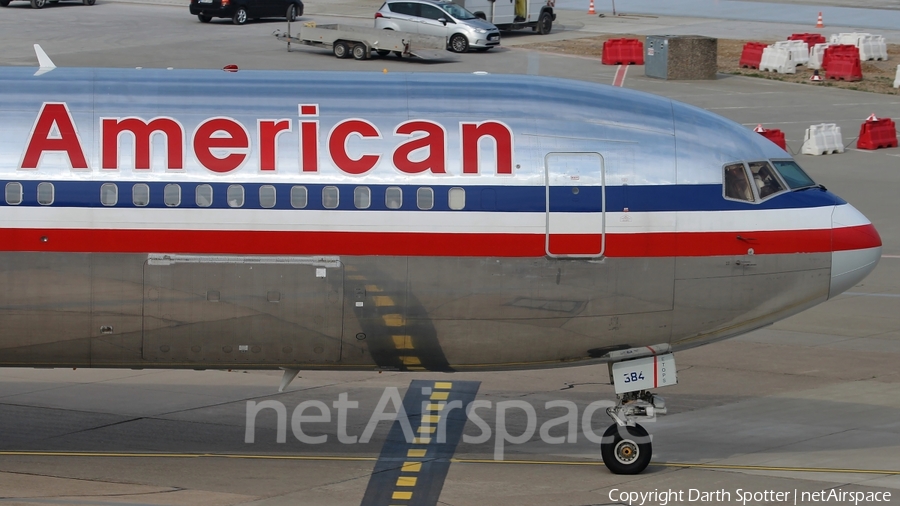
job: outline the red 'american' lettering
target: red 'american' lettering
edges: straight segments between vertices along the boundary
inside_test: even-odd
[[[123,168],[122,157],[129,154],[134,170],[150,170],[155,136],[162,138],[165,166],[169,170],[184,170],[188,146],[199,165],[212,172],[223,174],[235,171],[247,163],[255,150],[258,171],[275,171],[279,169],[279,146],[287,134],[293,131],[293,119],[257,119],[255,138],[241,121],[222,116],[204,119],[189,135],[177,119],[165,115],[149,119],[128,116],[99,118],[99,167],[105,171]],[[398,171],[405,174],[448,174],[448,134],[444,126],[432,120],[415,119],[399,123],[392,133],[399,141],[388,154],[383,152],[383,134],[374,123],[360,118],[346,118],[333,123],[324,140],[324,151],[332,165],[342,172],[351,175],[364,175],[386,160]],[[43,104],[34,123],[21,159],[20,169],[38,169],[46,153],[63,154],[72,169],[91,169],[74,118],[66,103],[48,102]],[[492,154],[497,175],[513,175],[513,133],[510,127],[499,121],[488,120],[480,122],[459,122],[459,172],[468,175],[479,175],[481,166]],[[302,173],[316,173],[320,171],[321,118],[318,104],[299,104],[298,109],[298,166]],[[130,143],[130,153],[123,153],[126,138]]]

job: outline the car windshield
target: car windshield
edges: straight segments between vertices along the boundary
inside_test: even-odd
[[[476,16],[464,8],[458,5],[452,3],[448,3],[450,4],[441,5],[441,8],[451,16],[456,19],[463,20],[468,20],[477,18]]]
[[[773,161],[774,166],[787,184],[792,190],[807,187],[816,186],[816,184],[802,169],[795,161]]]

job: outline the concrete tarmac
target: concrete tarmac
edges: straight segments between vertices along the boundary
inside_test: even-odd
[[[659,492],[669,492],[667,504],[854,504],[847,500],[819,500],[813,492],[860,492],[887,505],[900,503],[900,244],[899,215],[900,150],[859,151],[852,148],[840,156],[795,156],[812,177],[856,206],[874,222],[884,241],[884,257],[875,272],[848,293],[768,328],[737,338],[677,354],[679,385],[660,390],[671,411],[646,427],[653,437],[654,463],[640,476],[612,476],[599,461],[599,448],[586,437],[581,416],[593,401],[614,399],[605,366],[499,373],[424,374],[305,372],[283,394],[276,393],[280,372],[0,369],[0,503],[30,505],[360,504],[390,424],[381,421],[368,443],[344,444],[338,438],[363,434],[381,397],[395,390],[401,397],[413,379],[482,382],[476,398],[494,405],[482,414],[494,433],[502,425],[512,437],[527,431],[530,419],[523,410],[509,409],[504,424],[497,423],[497,402],[524,401],[535,407],[536,431],[524,444],[503,444],[505,462],[496,461],[496,437],[481,443],[460,443],[439,496],[441,505],[502,504],[531,505],[642,504],[628,493],[658,493],[642,503],[664,505]],[[35,65],[31,44],[39,42],[59,66],[218,68],[234,62],[244,69],[339,69],[351,71],[489,72],[550,75],[610,84],[615,68],[601,66],[595,58],[566,57],[515,48],[539,38],[529,32],[505,36],[502,49],[437,63],[398,61],[392,58],[365,61],[337,60],[325,51],[303,49],[290,53],[270,35],[285,22],[265,21],[237,27],[223,21],[201,25],[184,7],[102,1],[93,7],[60,3],[35,11],[20,2],[0,11],[0,65]],[[631,68],[624,86],[670,97],[709,109],[750,127],[759,123],[784,130],[792,153],[798,151],[807,125],[833,121],[843,128],[845,144],[852,145],[861,122],[870,114],[900,118],[899,97],[730,76],[704,82],[669,82],[644,78],[642,66]],[[720,22],[690,18],[604,19],[563,11],[551,37],[581,37],[604,33],[695,33],[718,36],[725,25],[734,37],[798,31],[791,25]],[[307,435],[328,437],[324,444],[302,444],[289,421],[294,409],[305,401],[319,400],[331,408],[343,393],[360,407],[348,411],[346,428],[338,429],[336,422],[303,425]],[[381,1],[361,0],[357,3],[309,3],[305,20],[364,23]],[[547,444],[538,429],[564,412],[545,407],[551,401],[573,402],[579,415],[574,443]],[[248,444],[247,403],[268,401],[285,405],[287,425],[282,443],[274,410],[260,412]],[[609,422],[601,410],[594,414],[592,430],[602,431]],[[477,437],[481,430],[469,422],[464,434]],[[566,435],[565,426],[556,426],[548,436]]]

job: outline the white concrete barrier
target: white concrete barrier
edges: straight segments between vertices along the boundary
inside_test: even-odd
[[[796,73],[796,66],[791,57],[791,53],[787,48],[770,45],[764,48],[759,69],[762,70],[788,74],[792,74]]]
[[[860,53],[860,61],[879,60],[883,61],[888,59],[886,43],[882,35],[871,35],[869,36],[860,38],[857,45]]]
[[[900,88],[900,65],[898,65],[895,79],[893,83],[893,88]]]
[[[809,48],[807,42],[800,40],[788,40],[786,41],[778,41],[773,45],[777,48],[783,48],[788,50],[795,65],[801,65],[806,64],[809,60]]]
[[[866,36],[870,36],[872,34],[860,32],[850,32],[848,33],[831,34],[830,38],[830,42],[834,44],[853,45],[858,47],[858,40],[862,37]]]
[[[808,68],[816,70],[822,70],[822,63],[824,56],[825,49],[832,44],[828,43],[817,43],[811,48],[807,65]]]
[[[812,125],[806,130],[805,137],[801,150],[801,154],[814,155],[818,155],[836,153],[843,153],[844,149],[840,127],[833,123],[825,124]]]

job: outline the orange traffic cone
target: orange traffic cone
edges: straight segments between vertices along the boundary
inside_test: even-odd
[[[822,12],[819,12],[817,21],[816,28],[820,28],[818,29],[824,28],[823,18],[822,16]]]
[[[590,0],[588,13],[589,15],[593,15],[596,14],[594,3],[594,0]]]

